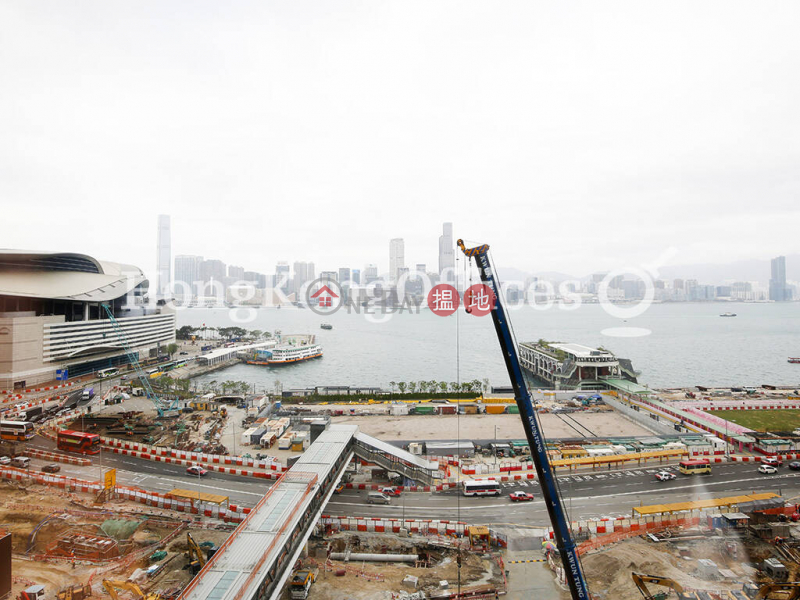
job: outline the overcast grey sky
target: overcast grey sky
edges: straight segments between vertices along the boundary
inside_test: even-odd
[[[173,253],[196,253],[271,273],[276,261],[310,259],[325,269],[374,262],[387,269],[389,238],[405,237],[407,262],[434,265],[442,221],[454,221],[456,235],[492,244],[497,263],[532,271],[556,270],[578,275],[653,260],[669,245],[678,248],[678,264],[726,262],[800,252],[800,117],[800,3],[794,2],[378,2],[83,2],[8,0],[0,4],[0,188],[3,247],[77,251],[150,268],[154,265],[157,213],[173,216]]]

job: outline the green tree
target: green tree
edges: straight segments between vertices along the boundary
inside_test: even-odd
[[[198,330],[197,328],[190,326],[186,325],[181,327],[176,330],[176,339],[190,339],[192,333]]]
[[[402,381],[397,384],[400,393],[404,395],[407,385],[408,384],[404,381]]]
[[[260,339],[262,336],[264,332],[258,329],[250,331],[250,335],[256,340]]]
[[[448,383],[444,381],[439,381],[438,384],[439,390],[440,388],[441,393],[446,393],[448,388]]]
[[[483,387],[482,385],[482,390],[484,394],[489,392],[490,388],[490,382],[488,378],[484,378],[482,381]]]
[[[423,380],[418,382],[417,385],[419,392],[424,393],[428,390],[428,382]]]
[[[413,394],[416,393],[417,387],[417,382],[413,381],[409,382],[409,392]]]
[[[396,387],[397,387],[397,383],[395,381],[391,381],[389,382],[391,389],[391,390],[393,394]]]
[[[175,343],[171,343],[166,346],[166,351],[169,355],[171,359],[178,351],[179,347],[176,343]]]

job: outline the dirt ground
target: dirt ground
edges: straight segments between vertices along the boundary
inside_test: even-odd
[[[519,415],[479,415],[402,416],[387,416],[333,417],[333,423],[356,424],[362,433],[385,440],[427,440],[468,439],[487,439],[495,437],[495,426],[498,439],[524,439],[525,435]],[[622,437],[651,436],[652,433],[616,412],[594,413],[584,412],[567,415],[590,430],[598,437]],[[582,436],[559,414],[540,414],[539,418],[547,438],[573,438]]]
[[[750,561],[768,555],[769,547],[760,542],[750,541],[744,542],[734,537],[696,540],[679,540],[655,544],[640,538],[634,538],[607,547],[582,558],[582,562],[589,587],[596,598],[603,600],[641,600],[641,595],[631,577],[631,573],[663,576],[673,579],[687,589],[707,591],[741,589],[741,582],[750,579],[755,572]],[[730,569],[737,575],[736,582],[716,581],[712,579],[703,579],[698,571],[698,562],[700,558],[711,559],[720,569]],[[648,584],[651,591],[667,591],[664,587]]]
[[[438,590],[441,581],[448,581],[451,589],[458,585],[459,573],[455,551],[426,547],[424,538],[404,540],[392,535],[339,533],[324,540],[312,543],[310,552],[320,566],[324,563],[327,544],[332,542],[334,551],[343,551],[347,546],[354,552],[397,553],[430,553],[430,568],[418,567],[409,563],[356,562],[332,561],[333,572],[319,568],[317,579],[311,589],[309,600],[390,600],[393,593],[416,591],[401,582],[408,574],[419,578],[418,590],[423,589],[427,592]],[[462,565],[460,570],[462,590],[474,586],[502,584],[502,577],[498,563],[490,556],[465,551],[462,555]],[[346,574],[337,576],[335,572],[344,570]],[[358,537],[358,546],[353,545]],[[288,592],[283,596],[288,599]],[[364,571],[362,575],[356,571]]]
[[[127,566],[104,573],[103,566],[77,563],[74,567],[68,562],[33,560],[33,556],[44,551],[53,540],[71,529],[104,535],[98,526],[113,515],[96,512],[89,495],[71,495],[41,486],[24,486],[3,481],[0,485],[0,530],[12,533],[12,573],[15,579],[12,591],[14,596],[29,585],[41,584],[46,586],[48,597],[53,597],[54,593],[70,585],[87,582],[93,573],[97,573],[92,583],[98,593],[104,578],[125,579],[137,568],[146,568],[150,565],[147,556]],[[146,588],[162,590],[187,584],[192,572],[183,568],[188,562],[184,554],[187,550],[186,535],[182,532],[167,545],[168,555],[161,562],[166,565],[157,576],[148,581]],[[167,520],[143,522],[130,537],[130,550],[140,549],[152,544],[154,552],[160,540],[181,525],[180,519],[165,511],[151,510],[162,513]],[[229,530],[189,528],[197,543],[213,542],[218,548],[230,534]],[[140,520],[153,516],[127,511],[142,509],[141,505],[125,503],[103,505],[103,511],[116,510],[119,514],[113,518]],[[31,552],[26,554],[31,534],[44,519],[52,515],[56,516],[39,528]]]

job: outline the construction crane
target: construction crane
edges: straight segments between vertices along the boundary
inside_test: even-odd
[[[573,600],[589,600],[590,596],[571,534],[568,521],[560,499],[556,483],[546,450],[546,446],[527,385],[521,368],[515,339],[502,302],[499,283],[489,257],[489,245],[483,245],[467,249],[460,238],[457,243],[462,252],[470,259],[474,259],[479,269],[481,280],[494,293],[494,305],[491,312],[495,328],[512,385],[514,389],[516,402],[530,448],[545,503],[553,529],[556,542],[565,572],[565,577]]]
[[[139,362],[137,354],[133,349],[124,330],[114,316],[109,305],[105,303],[101,304],[125,351],[129,360],[142,384],[146,396],[154,405],[158,413],[159,417],[163,417],[167,411],[174,410],[178,408],[177,400],[170,405],[156,395],[151,386],[147,375],[142,368]]]
[[[665,600],[668,596],[670,592],[659,592],[655,594],[651,594],[645,583],[650,583],[673,589],[680,600],[686,600],[697,597],[687,595],[681,585],[675,581],[669,578],[658,576],[645,575],[632,572],[632,578],[637,587],[645,600]]]
[[[113,600],[121,600],[116,590],[130,591],[137,600],[162,600],[162,596],[157,593],[146,593],[136,584],[128,581],[110,580],[103,580],[103,586],[109,594]]]

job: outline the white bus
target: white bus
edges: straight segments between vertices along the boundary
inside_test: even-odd
[[[500,485],[499,483],[493,480],[475,480],[471,481],[464,481],[463,484],[462,492],[464,496],[491,496],[489,495],[499,496],[501,492]]]
[[[97,374],[98,378],[103,379],[113,377],[119,374],[119,370],[116,368],[109,368],[98,371]]]
[[[32,439],[34,435],[34,427],[31,422],[17,421],[12,421],[0,421],[0,438],[4,440],[25,441]]]

